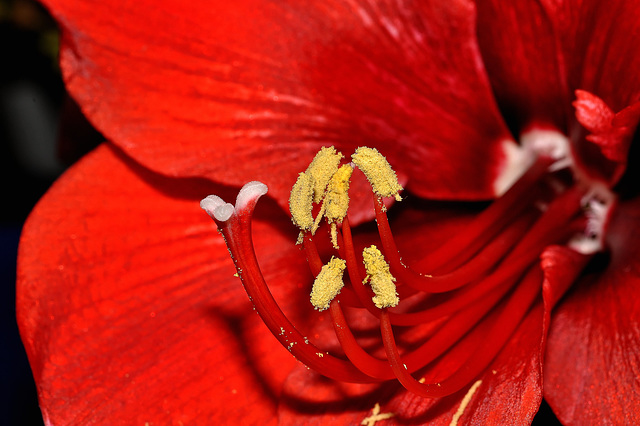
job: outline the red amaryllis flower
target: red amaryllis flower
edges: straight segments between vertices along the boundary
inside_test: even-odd
[[[632,2],[559,1],[293,2],[87,2],[47,0],[62,29],[61,61],[68,88],[98,129],[110,139],[65,174],[41,201],[26,224],[19,252],[18,319],[47,423],[238,423],[439,423],[462,422],[529,423],[544,394],[563,423],[637,423],[640,387],[637,375],[640,344],[637,288],[640,203],[628,164],[634,164],[632,138],[638,122],[640,59],[632,39],[640,32],[640,7]],[[308,301],[313,279],[286,210],[290,188],[321,146],[331,145],[348,156],[359,146],[376,147],[388,160],[375,159],[373,171],[392,166],[405,189],[402,200],[386,212],[359,172],[354,172],[348,216],[334,220],[336,250],[324,228],[301,235],[314,274],[332,257],[343,259],[350,278],[327,312],[317,312]],[[205,203],[226,237],[247,290],[276,340],[251,308],[222,241],[195,202],[211,192],[221,197]],[[367,281],[396,281],[400,304],[371,305],[371,288],[359,285],[367,273]],[[234,206],[225,204],[246,181],[266,182],[270,192],[252,214],[262,184],[251,184]],[[385,259],[369,248],[367,270],[357,264],[363,248],[378,244]],[[497,199],[478,216],[479,204],[462,202]],[[287,350],[327,377],[305,368]],[[364,222],[376,215],[379,229]],[[325,277],[339,276],[330,266]],[[317,202],[327,197],[320,187]]]

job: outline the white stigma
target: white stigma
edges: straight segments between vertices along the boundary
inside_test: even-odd
[[[235,213],[245,208],[249,202],[258,198],[267,193],[268,189],[266,185],[257,181],[253,181],[244,185],[238,193],[235,206],[226,202],[217,195],[210,195],[200,201],[200,206],[211,218],[220,222],[226,222]]]
[[[260,197],[268,192],[268,187],[264,183],[257,181],[252,181],[247,183],[242,187],[237,196],[235,208],[238,210],[244,209],[249,202]]]
[[[215,195],[210,195],[200,201],[200,207],[207,212],[207,213],[212,219],[224,222],[228,220],[232,216],[235,211],[234,205],[227,203],[219,197]]]

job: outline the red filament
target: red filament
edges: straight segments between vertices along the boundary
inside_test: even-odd
[[[265,323],[277,339],[300,361],[327,377],[341,381],[367,383],[397,379],[407,390],[424,397],[442,397],[456,392],[468,385],[487,369],[534,304],[539,301],[543,274],[539,262],[540,254],[550,245],[566,243],[576,231],[585,231],[586,223],[580,202],[585,192],[572,182],[565,183],[563,192],[547,182],[555,178],[548,168],[553,161],[548,158],[539,158],[511,188],[474,219],[469,225],[434,252],[426,253],[411,265],[405,264],[399,251],[381,198],[375,195],[372,208],[375,212],[380,243],[395,279],[401,302],[397,307],[380,309],[372,301],[373,291],[365,283],[361,257],[356,250],[357,239],[346,216],[336,229],[339,249],[332,254],[346,261],[346,284],[337,298],[329,304],[329,313],[342,351],[331,354],[321,348],[322,342],[311,343],[288,319],[271,294],[260,270],[251,239],[251,218],[258,196],[235,211],[228,220],[217,222],[232,255],[240,277],[249,296]],[[483,336],[459,367],[439,374],[437,383],[420,382],[413,375],[429,373],[437,359],[449,356],[462,340],[479,333]],[[365,349],[345,314],[345,308],[350,315],[365,316],[379,324],[377,347]],[[317,276],[324,264],[316,243],[323,233],[304,232],[302,244],[312,275]]]

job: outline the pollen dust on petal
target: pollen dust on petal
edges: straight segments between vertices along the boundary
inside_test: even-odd
[[[478,380],[471,386],[466,395],[465,395],[451,421],[450,426],[457,426],[460,419],[465,410],[479,386],[482,384],[482,380]]]
[[[376,422],[388,419],[394,417],[395,413],[390,412],[384,413],[380,413],[380,407],[379,403],[376,403],[372,410],[371,415],[362,420],[361,425],[370,426],[374,426]]]

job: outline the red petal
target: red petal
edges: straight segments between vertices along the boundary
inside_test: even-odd
[[[478,39],[489,77],[504,116],[518,124],[521,132],[528,124],[551,125],[560,129],[566,129],[569,110],[570,94],[566,86],[566,77],[562,74],[563,58],[559,55],[557,43],[552,24],[544,9],[537,1],[529,0],[511,2],[496,0],[478,2]]]
[[[297,173],[303,170],[321,145],[338,145],[348,154],[358,145],[378,146],[397,170],[410,178],[409,188],[420,195],[444,198],[486,198],[494,195],[492,184],[504,160],[502,140],[509,138],[495,105],[476,44],[474,6],[467,0],[447,2],[430,1],[407,6],[335,1],[297,2],[267,2],[252,0],[225,2],[140,1],[136,2],[112,1],[90,4],[69,0],[51,0],[46,1],[65,29],[61,52],[62,64],[68,87],[99,130],[142,164],[168,175],[206,177],[225,184],[240,185],[255,178],[268,184],[271,194],[284,206]]]
[[[576,89],[588,90],[601,98],[616,112],[640,99],[640,60],[635,43],[630,43],[630,38],[640,31],[640,4],[634,1],[618,0],[603,2],[597,0],[569,1],[543,0],[542,3],[548,12],[564,58],[564,67],[569,80],[569,87],[572,91]]]
[[[538,303],[527,315],[507,344],[484,374],[480,377],[483,381],[474,395],[472,401],[466,409],[460,419],[460,424],[530,424],[538,410],[542,400],[542,358],[545,342],[542,325],[542,308]]]
[[[633,136],[640,120],[640,101],[615,114],[602,99],[586,91],[579,90],[575,92],[578,99],[573,103],[576,109],[576,117],[580,123],[589,133],[585,138],[598,147],[599,152],[595,152],[591,147],[582,145],[577,146],[581,160],[598,165],[589,169],[602,171],[606,170],[605,165],[611,170],[606,178],[614,182],[620,178],[626,167],[629,150]]]
[[[541,266],[544,272],[543,293],[545,305],[545,313],[550,313],[556,304],[575,281],[582,271],[590,257],[577,252],[564,246],[550,246],[545,249],[541,256]]]
[[[620,0],[606,3],[592,0],[584,1],[557,1],[553,0],[506,2],[494,0],[478,2],[478,39],[489,75],[504,115],[522,125],[532,121],[551,124],[571,132],[567,126],[572,120],[569,104],[575,89],[587,90],[599,96],[617,112],[640,99],[640,60],[635,44],[629,42],[629,36],[640,32],[640,6],[635,2]]]
[[[210,219],[198,206],[198,199],[213,190],[228,191],[194,179],[167,179],[144,170],[106,146],[101,146],[62,177],[36,207],[24,228],[19,254],[17,298],[18,322],[36,380],[45,421],[55,424],[118,423],[208,423],[214,419],[237,419],[261,424],[272,418],[282,382],[295,361],[272,337],[252,310],[228,256],[227,250]],[[254,225],[257,250],[269,283],[286,310],[302,304],[293,279],[308,269],[294,243],[295,235],[285,235],[259,219]],[[268,215],[272,224],[291,224],[273,203],[262,203],[257,217]]]
[[[638,379],[640,344],[640,300],[638,289],[640,282],[640,258],[637,247],[640,236],[640,200],[623,203],[614,214],[607,234],[611,252],[611,260],[601,272],[591,271],[575,286],[573,292],[558,307],[552,318],[545,369],[545,397],[563,424],[640,424],[640,411],[637,406],[640,399],[640,383]]]

